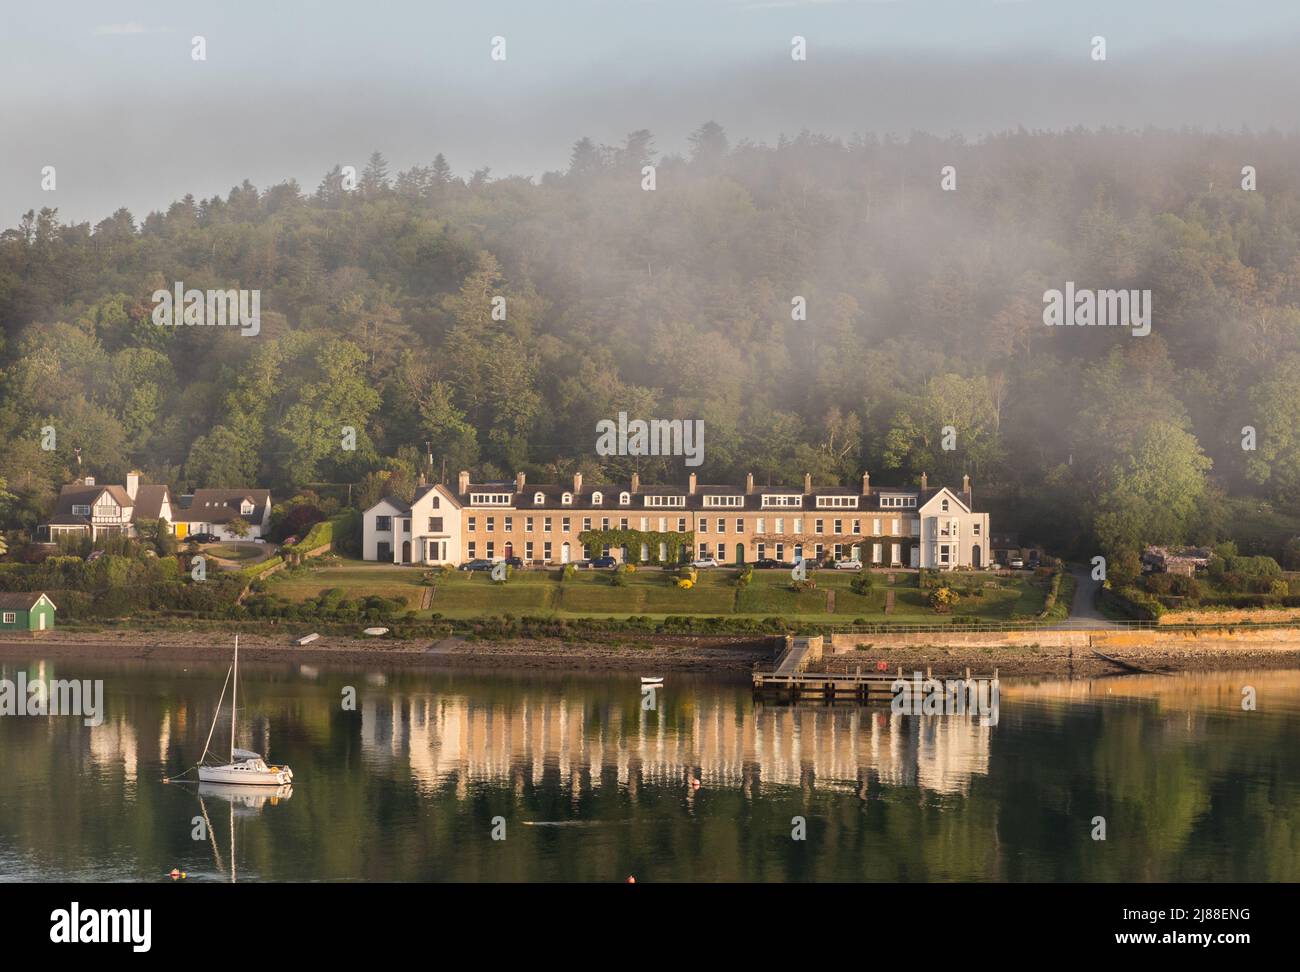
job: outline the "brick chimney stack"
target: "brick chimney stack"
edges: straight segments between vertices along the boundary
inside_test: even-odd
[[[458,495],[465,495],[469,491],[470,476],[469,472],[465,470],[461,470],[458,474]]]
[[[575,497],[580,494],[583,480],[582,473],[579,471],[574,473],[573,478],[573,484],[572,491]]]
[[[638,493],[640,489],[640,481],[639,472],[635,471],[631,474],[630,488],[630,492],[634,494]]]
[[[920,475],[920,487],[923,492],[928,488],[928,479],[927,474],[923,471]]]
[[[963,484],[962,489],[966,503],[968,507],[971,505],[971,481],[968,474],[963,474]]]
[[[688,487],[688,491],[689,495],[695,495],[697,490],[697,475],[695,472],[691,472],[689,476]]]
[[[754,477],[752,472],[746,473],[746,484],[745,491],[747,495],[753,494],[754,490]]]
[[[524,471],[519,471],[516,475],[516,493],[523,494],[526,480]]]
[[[864,471],[862,479],[862,496],[869,496],[871,492],[870,485],[870,476],[869,471]]]
[[[812,478],[810,473],[804,473],[804,483],[803,492],[809,495],[812,491]]]

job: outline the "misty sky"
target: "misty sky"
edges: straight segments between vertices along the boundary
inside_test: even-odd
[[[532,174],[566,166],[571,144],[583,134],[612,145],[633,129],[651,128],[660,152],[684,151],[688,131],[713,118],[736,140],[771,141],[804,128],[845,136],[858,132],[960,131],[970,137],[1011,127],[1184,126],[1294,130],[1300,95],[1300,3],[1289,0],[523,0],[324,2],[73,2],[0,4],[0,120],[0,227],[13,226],[26,209],[57,205],[64,219],[97,221],[124,204],[140,218],[185,194],[220,195],[246,177],[261,188],[293,176],[310,192],[334,163],[362,165],[373,148],[386,153],[392,172],[443,152],[458,175],[489,165],[495,175]],[[1109,59],[1100,65],[1089,58],[1090,38],[1105,35]],[[790,60],[790,38],[798,33],[808,40],[808,61]],[[207,39],[207,62],[192,61],[189,39],[199,33]],[[40,191],[43,165],[57,166],[57,191]],[[507,61],[489,59],[492,35],[507,38]]]

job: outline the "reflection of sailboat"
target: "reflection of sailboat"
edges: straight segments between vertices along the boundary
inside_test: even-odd
[[[248,815],[241,812],[247,810],[259,814],[267,804],[274,806],[292,796],[293,788],[291,784],[277,786],[201,783],[198,788],[199,796],[220,798],[230,803],[241,816]]]
[[[207,812],[205,797],[215,797],[230,803],[230,878],[232,883],[237,882],[237,861],[235,821],[236,816],[258,815],[268,802],[274,806],[281,800],[292,796],[292,785],[279,786],[222,784],[201,784],[197,787],[201,811],[212,848],[217,870],[224,871],[213,828]]]
[[[230,763],[217,765],[204,765],[203,760],[207,758],[212,737],[225,693],[224,685],[204,752],[199,762],[198,775],[201,782],[243,786],[283,786],[292,782],[293,777],[292,770],[286,766],[268,766],[260,754],[246,750],[236,748],[238,669],[238,636],[236,636],[233,666],[227,675],[227,685],[233,681]]]

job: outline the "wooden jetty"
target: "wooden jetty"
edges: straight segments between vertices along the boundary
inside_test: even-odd
[[[896,684],[900,680],[915,686],[915,673],[905,673],[901,667],[895,672],[861,671],[846,673],[820,672],[803,670],[795,672],[757,671],[753,673],[753,691],[756,698],[772,702],[869,705],[876,704],[889,704],[894,697]],[[982,682],[997,681],[998,675],[996,668],[992,676],[972,676],[970,668],[959,674],[935,676],[928,667],[924,674],[924,682],[935,679],[946,686],[950,682],[973,683],[977,686]]]
[[[785,648],[778,657],[771,671],[754,671],[753,676],[754,697],[770,701],[863,704],[888,704],[894,696],[894,686],[901,679],[913,685],[917,672],[905,672],[900,665],[896,672],[864,671],[859,665],[855,672],[831,672],[808,670],[822,661],[824,644],[821,636],[796,637],[788,635]],[[997,669],[991,676],[973,676],[968,667],[964,673],[937,677],[945,685],[952,681],[977,684],[998,679]],[[926,681],[936,677],[928,666],[924,675]]]

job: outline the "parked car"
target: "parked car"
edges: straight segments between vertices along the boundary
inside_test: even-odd
[[[481,558],[477,558],[460,564],[458,569],[462,571],[490,571],[494,565],[493,561]]]
[[[691,560],[691,566],[697,569],[708,569],[720,566],[719,562],[715,558],[707,557],[704,557]]]
[[[770,558],[760,558],[753,563],[754,569],[775,569],[782,566],[777,560]]]
[[[513,569],[523,569],[525,565],[521,557],[507,557],[503,562]]]
[[[215,534],[204,532],[190,534],[188,539],[193,542],[201,544],[209,544],[219,542],[219,537]]]
[[[267,541],[262,537],[255,537],[251,538],[251,542],[259,544],[266,544]]]
[[[597,557],[585,562],[585,566],[591,569],[607,569],[617,567],[617,562],[615,558],[611,556],[603,556]]]
[[[841,560],[834,562],[833,567],[837,570],[849,570],[856,571],[861,570],[863,566],[860,560]]]
[[[1013,569],[1024,569],[1025,563],[1023,559],[1017,556],[1010,559],[1009,566]]]

